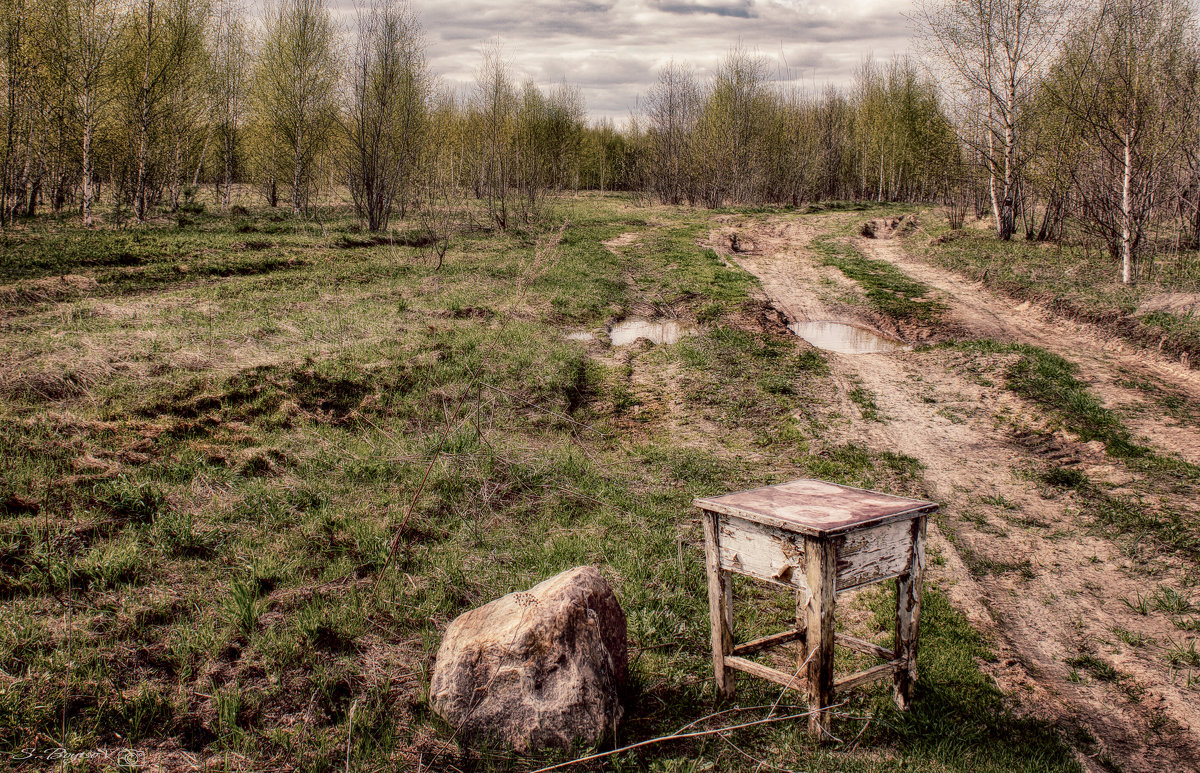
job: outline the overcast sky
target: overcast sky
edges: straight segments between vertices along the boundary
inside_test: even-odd
[[[473,80],[485,42],[499,35],[507,59],[518,73],[545,87],[564,80],[580,86],[593,119],[608,115],[621,123],[635,107],[637,98],[652,84],[660,67],[672,59],[693,64],[702,74],[709,72],[736,43],[789,66],[791,78],[806,85],[848,82],[857,63],[870,52],[880,59],[909,50],[910,26],[904,15],[912,5],[909,0],[410,0],[425,29],[431,68],[450,83],[467,84]]]

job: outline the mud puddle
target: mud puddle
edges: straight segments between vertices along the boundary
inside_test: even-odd
[[[818,348],[842,354],[860,354],[908,351],[912,348],[901,342],[885,337],[865,328],[849,324],[830,321],[792,322],[788,328],[798,336]]]
[[[631,344],[641,337],[654,343],[669,344],[677,342],[680,338],[696,334],[695,326],[685,325],[673,320],[656,320],[633,317],[614,324],[608,332],[613,346],[622,346]]]

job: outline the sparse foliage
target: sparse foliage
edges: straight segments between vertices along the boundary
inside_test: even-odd
[[[378,0],[370,6],[359,9],[354,50],[348,85],[348,109],[344,118],[346,163],[349,186],[357,211],[370,231],[386,230],[394,205],[398,202],[402,217],[419,173],[417,167],[427,122],[429,80],[425,66],[421,33],[413,13],[405,3],[397,0]]]
[[[264,15],[264,35],[255,69],[254,97],[259,128],[260,172],[272,193],[278,181],[290,181],[292,211],[298,215],[307,210],[316,181],[315,174],[318,157],[327,151],[337,122],[336,93],[338,67],[335,23],[322,0],[275,0],[266,7]]]

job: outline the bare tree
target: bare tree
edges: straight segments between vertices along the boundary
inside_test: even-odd
[[[221,201],[224,208],[230,207],[232,185],[237,173],[239,138],[243,120],[249,50],[244,19],[244,11],[238,0],[220,0],[217,9],[212,50],[211,99],[213,104],[211,125],[219,134],[218,154],[221,162]]]
[[[472,106],[479,133],[476,140],[482,151],[478,154],[477,189],[486,202],[489,217],[496,226],[505,231],[509,224],[510,191],[512,184],[513,164],[512,151],[516,125],[517,96],[512,84],[508,66],[496,41],[485,48],[483,61],[477,73]]]
[[[98,120],[104,108],[115,94],[110,85],[105,83],[111,61],[113,43],[119,30],[120,16],[116,3],[111,0],[74,0],[67,4],[65,55],[64,70],[67,84],[75,101],[81,132],[82,160],[81,180],[82,198],[82,222],[85,227],[93,225],[94,181],[94,159],[93,144]]]
[[[170,120],[194,109],[199,66],[203,58],[203,39],[210,16],[207,0],[139,0],[130,27],[130,46],[125,55],[136,60],[137,73],[132,84],[135,133],[135,170],[133,197],[134,211],[139,222],[144,222],[150,205],[153,152],[167,149],[164,137],[173,140],[167,163],[161,165],[172,169],[168,173],[158,170],[157,181],[160,185],[167,177],[175,184],[182,174],[182,142],[189,133],[187,127],[181,125],[165,126]],[[154,198],[162,192],[159,186]]]
[[[1081,197],[1085,219],[1099,232],[1121,264],[1121,281],[1127,285],[1134,281],[1137,254],[1145,236],[1145,226],[1158,204],[1169,196],[1188,141],[1196,141],[1186,118],[1191,101],[1195,99],[1195,82],[1191,75],[1197,54],[1190,10],[1183,0],[1108,0],[1089,18],[1081,23],[1065,48],[1048,83],[1052,93],[1073,121],[1084,139],[1074,171],[1075,187]]]
[[[423,41],[418,23],[404,0],[376,0],[372,5],[359,9],[355,49],[349,79],[349,103],[345,123],[348,178],[356,209],[370,231],[386,230],[395,199],[400,198],[402,218],[416,170],[427,121],[429,82],[423,52]]]
[[[818,135],[815,124],[816,112],[814,101],[810,96],[795,87],[775,92],[767,108],[764,123],[764,194],[767,201],[795,206],[814,195],[815,176],[814,171],[817,159]]]
[[[703,103],[698,126],[701,165],[708,168],[702,199],[711,207],[719,206],[727,199],[737,203],[749,202],[755,198],[761,182],[761,170],[763,121],[768,109],[767,74],[769,70],[765,59],[737,47],[730,50],[716,71]]]
[[[4,116],[4,136],[0,159],[0,226],[10,223],[20,204],[21,179],[25,176],[21,158],[31,107],[31,87],[33,64],[31,60],[30,31],[30,13],[25,0],[4,0],[0,6],[0,26],[3,60]]]
[[[1177,210],[1181,220],[1180,245],[1193,250],[1200,249],[1200,56],[1192,58],[1184,77],[1191,83],[1192,96],[1181,104],[1181,120],[1186,129],[1188,139],[1183,144],[1184,163],[1179,170]]]
[[[694,71],[689,67],[671,62],[660,71],[657,82],[646,96],[647,137],[650,145],[650,180],[662,203],[679,204],[691,198],[687,167],[692,136],[699,111],[699,89]]]
[[[909,57],[900,56],[883,65],[868,57],[858,69],[852,94],[855,114],[852,130],[856,159],[857,195],[865,198],[873,196],[877,201],[937,199],[939,192],[947,196],[960,174],[961,153],[953,128],[942,110],[936,85],[921,74],[916,64]]]

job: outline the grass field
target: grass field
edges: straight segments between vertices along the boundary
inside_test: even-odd
[[[618,195],[560,199],[541,230],[461,233],[439,271],[412,233],[379,242],[358,231],[347,207],[302,222],[261,208],[230,217],[194,212],[144,228],[91,230],[49,221],[5,234],[0,269],[0,610],[0,751],[20,765],[54,767],[20,750],[136,748],[151,762],[176,770],[195,758],[217,770],[527,770],[564,757],[516,758],[498,749],[463,748],[427,706],[428,675],[442,628],[460,612],[579,564],[597,564],[612,582],[628,616],[632,667],[626,717],[617,744],[652,738],[724,708],[712,691],[701,540],[691,498],[808,475],[913,494],[925,491],[916,460],[823,440],[833,386],[826,358],[763,324],[754,280],[696,244],[709,227],[706,213],[640,206]],[[1020,717],[980,668],[990,649],[936,586],[927,590],[916,709],[900,715],[882,686],[856,693],[835,728],[843,742],[817,747],[791,722],[649,747],[576,769],[691,771],[768,769],[867,771],[1075,770],[1074,757],[1055,727]],[[628,315],[672,316],[699,328],[674,345],[605,346],[605,325]],[[888,590],[861,594],[843,624],[870,637],[888,630]],[[785,621],[793,601],[745,584],[737,592],[757,597],[760,615],[743,623],[747,639]],[[746,681],[736,697],[740,706],[771,706],[779,693]],[[885,285],[896,278],[841,254],[829,261]],[[566,340],[575,331],[596,331],[599,341]],[[610,250],[603,242],[634,233]]]

